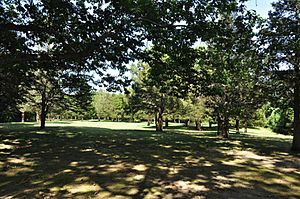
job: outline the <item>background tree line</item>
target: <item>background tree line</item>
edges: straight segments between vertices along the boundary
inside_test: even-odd
[[[138,1],[134,0],[97,2],[93,0],[59,1],[46,0],[32,1],[9,0],[0,2],[0,38],[1,112],[0,117],[2,121],[9,121],[21,116],[18,112],[27,109],[29,103],[41,121],[41,128],[45,128],[45,121],[48,114],[56,112],[60,113],[70,111],[77,116],[84,116],[90,110],[93,93],[91,83],[95,83],[91,74],[96,73],[102,78],[100,84],[104,85],[110,90],[120,90],[122,86],[127,86],[131,83],[124,75],[131,61],[139,61],[132,86],[125,98],[104,93],[102,97],[94,97],[94,106],[103,107],[88,115],[119,120],[126,117],[120,110],[128,110],[125,114],[133,115],[139,113],[154,116],[156,129],[160,132],[163,128],[163,122],[177,114],[180,106],[185,107],[180,117],[193,118],[197,123],[198,129],[206,114],[218,124],[218,132],[224,137],[228,137],[231,120],[235,123],[237,133],[241,125],[247,128],[258,111],[269,110],[259,114],[270,119],[269,125],[275,130],[285,132],[292,131],[294,136],[292,150],[300,150],[300,75],[299,71],[300,43],[299,35],[300,27],[299,0],[279,0],[273,4],[273,10],[269,12],[269,18],[264,20],[253,11],[246,8],[243,0],[175,1]],[[101,98],[117,102],[110,106],[96,100]],[[120,74],[113,77],[107,70],[112,68]],[[188,108],[193,105],[198,115]],[[151,48],[144,48],[147,42],[151,43]],[[200,47],[195,47],[196,42],[201,43]],[[201,102],[205,108],[198,108]],[[268,109],[268,101],[273,108]]]

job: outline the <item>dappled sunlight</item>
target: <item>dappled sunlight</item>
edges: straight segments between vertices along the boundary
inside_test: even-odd
[[[116,172],[126,169],[125,166],[125,164],[124,163],[120,163],[118,164],[108,165],[106,169],[106,172],[109,173]]]
[[[45,135],[49,135],[51,133],[44,131],[36,131],[36,134]]]
[[[199,185],[195,183],[193,183],[189,181],[185,181],[179,180],[181,181],[175,181],[172,185],[176,187],[174,188],[181,192],[185,193],[192,192],[199,192],[208,191],[210,190],[203,185]]]
[[[22,173],[31,172],[35,170],[32,169],[27,167],[23,167],[17,168],[19,167],[15,167],[13,168],[9,168],[7,171],[3,172],[4,175],[8,177],[11,177],[16,176]]]
[[[210,133],[189,131],[179,131],[155,132],[151,130],[125,130],[105,128],[100,128],[98,122],[93,122],[92,127],[82,127],[79,122],[65,124],[60,127],[54,126],[45,130],[46,134],[41,134],[39,129],[22,129],[22,134],[17,131],[7,131],[0,142],[0,197],[9,198],[103,198],[218,198],[220,195],[225,198],[239,198],[243,196],[247,198],[264,198],[272,196],[286,198],[296,198],[300,193],[300,157],[289,153],[284,146],[289,146],[288,140],[280,139],[249,137],[240,135],[227,140],[219,138]],[[133,128],[133,124],[128,128]]]
[[[65,190],[70,193],[73,194],[78,193],[95,192],[102,190],[100,189],[102,188],[98,185],[94,183],[92,184],[88,183],[84,183],[80,182],[81,183],[77,184],[66,185],[59,190]]]
[[[142,164],[138,164],[140,165],[136,165],[131,169],[138,171],[146,171],[148,169],[147,166],[146,166]]]
[[[15,147],[13,145],[7,144],[0,144],[0,150],[7,149],[12,149]]]

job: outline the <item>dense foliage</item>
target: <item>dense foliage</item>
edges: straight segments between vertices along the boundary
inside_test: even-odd
[[[147,119],[151,123],[153,117],[157,131],[163,131],[163,121],[168,128],[168,120],[184,120],[187,126],[190,121],[195,122],[195,126],[199,130],[203,121],[218,123],[219,134],[228,139],[230,127],[235,126],[237,134],[241,126],[246,128],[251,124],[268,125],[275,131],[282,133],[293,132],[294,137],[292,150],[300,150],[300,34],[300,0],[279,0],[273,4],[273,9],[269,14],[269,18],[265,21],[254,12],[244,6],[244,0],[172,1],[135,0],[115,1],[76,0],[72,1],[60,0],[56,1],[46,0],[29,1],[25,0],[5,0],[0,3],[0,121],[12,121],[20,118],[24,121],[24,112],[34,112],[41,121],[41,128],[45,127],[46,117],[91,118],[121,120]],[[92,84],[100,84],[110,91],[123,90],[121,86],[128,86],[126,94],[114,94],[101,91],[96,92],[92,101]],[[131,72],[132,82],[124,75],[130,63],[134,63]],[[93,80],[95,75],[100,77],[99,81]],[[118,74],[112,76],[112,70]]]

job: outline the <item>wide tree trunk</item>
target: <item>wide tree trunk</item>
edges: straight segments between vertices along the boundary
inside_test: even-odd
[[[297,68],[295,68],[295,72],[296,74],[295,78],[294,93],[294,125],[293,140],[291,150],[294,151],[300,151],[300,78],[299,69]]]
[[[239,119],[236,119],[236,123],[235,126],[236,130],[236,134],[240,134],[240,128],[239,121],[240,123]]]

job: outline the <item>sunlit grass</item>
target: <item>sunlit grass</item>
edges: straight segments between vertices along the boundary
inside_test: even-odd
[[[138,123],[83,121],[63,121],[59,122],[48,122],[46,130],[40,130],[36,123],[24,123],[0,124],[0,198],[136,198],[276,198],[300,198],[300,159],[298,155],[290,153],[291,136],[278,135],[266,129],[248,129],[248,133],[236,134],[231,132],[229,140],[218,137],[213,130],[196,131],[191,128],[186,128],[179,124],[170,123],[170,127],[163,132],[156,132],[153,125],[148,127],[146,123]]]

